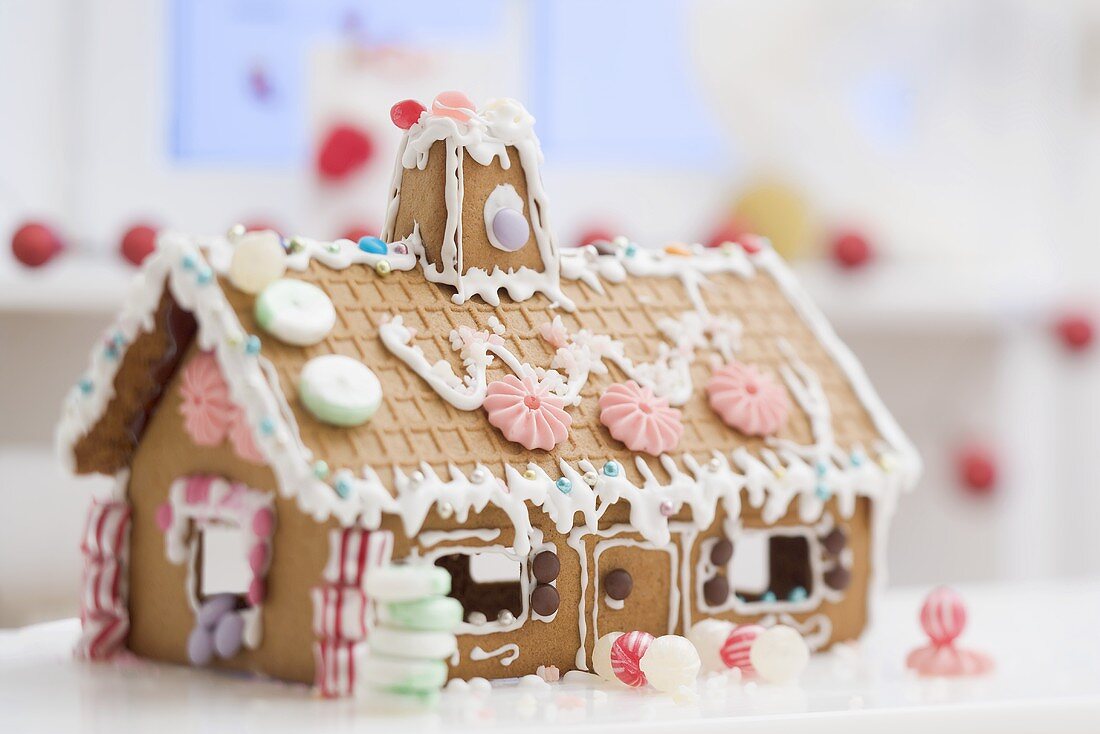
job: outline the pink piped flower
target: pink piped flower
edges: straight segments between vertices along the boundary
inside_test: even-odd
[[[521,379],[509,374],[503,379],[489,383],[484,404],[490,424],[498,428],[507,440],[518,443],[529,449],[549,450],[566,439],[572,418],[564,409],[564,401],[552,393],[547,385],[528,375]]]
[[[260,464],[264,463],[264,457],[256,444],[253,429],[249,424],[244,411],[238,408],[234,412],[228,432],[228,437],[237,456],[251,463]]]
[[[193,357],[183,370],[180,390],[182,398],[180,411],[184,418],[184,429],[197,446],[217,446],[225,440],[235,411],[229,397],[228,389],[214,355],[209,352],[202,352]]]
[[[737,362],[731,362],[715,371],[706,387],[710,406],[727,425],[749,435],[765,436],[776,433],[786,424],[790,410],[790,403],[785,389],[771,377],[751,366]]]
[[[476,108],[473,102],[464,93],[455,91],[446,91],[437,95],[433,101],[431,107],[432,114],[439,116],[448,117],[465,123],[476,114]]]
[[[610,386],[599,400],[600,420],[615,439],[621,441],[631,451],[647,453],[656,456],[672,450],[677,446],[684,432],[680,410],[670,407],[667,398],[657,397],[649,387],[641,386],[632,379],[624,383],[617,383]]]
[[[561,316],[555,316],[553,320],[545,322],[539,326],[539,332],[541,337],[549,344],[556,349],[560,349],[564,347],[568,344],[568,334],[561,320]]]

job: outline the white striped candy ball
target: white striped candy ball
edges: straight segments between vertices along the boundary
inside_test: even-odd
[[[750,659],[751,647],[758,635],[766,630],[761,625],[748,624],[735,627],[729,634],[721,648],[719,653],[722,661],[727,668],[736,668],[740,670],[743,676],[752,676],[755,672]]]
[[[619,681],[630,687],[640,687],[646,685],[647,679],[641,669],[640,662],[642,657],[655,639],[653,635],[643,631],[634,631],[625,634],[615,640],[611,647],[610,655],[612,670]]]
[[[950,644],[960,635],[965,627],[967,614],[965,605],[959,594],[949,587],[942,586],[933,590],[926,598],[920,613],[920,622],[923,629],[934,644],[940,646]]]

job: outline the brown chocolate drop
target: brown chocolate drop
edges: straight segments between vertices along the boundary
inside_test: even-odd
[[[533,590],[531,598],[531,607],[533,611],[542,616],[549,616],[555,613],[558,609],[560,602],[560,598],[556,588],[547,584],[540,584]]]
[[[722,538],[715,543],[711,548],[710,557],[711,563],[716,566],[723,566],[729,563],[732,557],[734,548],[733,543],[726,538]]]
[[[847,540],[845,533],[838,528],[834,528],[821,541],[824,548],[831,555],[837,555],[846,547]]]
[[[717,575],[704,583],[703,589],[704,599],[709,606],[719,606],[723,604],[728,600],[730,591],[729,583],[724,575]]]
[[[842,566],[838,565],[825,573],[823,579],[826,585],[833,589],[838,591],[846,589],[850,583],[851,579],[851,573]]]
[[[621,601],[626,599],[632,591],[633,583],[631,575],[622,568],[613,570],[606,575],[603,580],[606,594],[613,600]]]
[[[542,551],[535,556],[532,562],[532,572],[537,582],[541,584],[546,584],[555,580],[558,576],[560,572],[560,561],[556,553],[552,551]]]

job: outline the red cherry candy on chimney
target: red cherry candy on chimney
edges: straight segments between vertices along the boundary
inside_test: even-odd
[[[138,224],[129,228],[122,237],[120,244],[120,251],[124,258],[135,265],[139,265],[155,250],[157,230],[146,224]]]
[[[576,244],[578,247],[590,244],[599,241],[610,241],[614,238],[615,234],[608,229],[600,226],[597,226],[584,230],[578,238]]]
[[[363,167],[372,157],[375,146],[370,136],[363,130],[352,125],[340,124],[332,127],[326,135],[319,149],[316,162],[316,168],[321,178],[328,181],[340,181]]]
[[[1094,326],[1092,321],[1089,317],[1082,314],[1068,314],[1059,319],[1056,325],[1056,329],[1064,345],[1072,351],[1084,351],[1091,346],[1094,335]]]
[[[390,116],[393,123],[399,128],[403,130],[407,130],[418,121],[422,113],[426,111],[425,106],[416,100],[406,99],[395,104],[391,107]]]
[[[833,240],[832,253],[834,259],[838,264],[847,269],[853,269],[861,267],[869,263],[875,256],[874,250],[865,237],[858,233],[849,231],[841,233]]]
[[[957,460],[957,469],[960,480],[965,488],[975,494],[983,495],[991,493],[997,483],[997,467],[995,459],[991,451],[981,446],[969,446],[959,452]]]
[[[30,267],[38,267],[45,264],[61,251],[62,245],[59,238],[47,225],[37,222],[29,222],[22,225],[12,236],[11,246],[14,256],[23,264]]]
[[[357,243],[362,238],[368,236],[378,236],[379,229],[363,225],[355,225],[348,228],[340,237]]]

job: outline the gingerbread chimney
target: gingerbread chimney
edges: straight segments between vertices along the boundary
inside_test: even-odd
[[[476,295],[496,305],[500,289],[516,300],[524,300],[539,290],[556,301],[559,293],[559,251],[548,222],[547,203],[539,171],[543,156],[533,129],[534,119],[519,102],[511,99],[492,100],[479,111],[462,92],[446,92],[436,96],[429,109],[410,99],[396,104],[390,112],[394,123],[406,130],[399,149],[382,238],[388,242],[403,242],[421,258],[428,279],[455,287],[455,301],[461,303]]]

